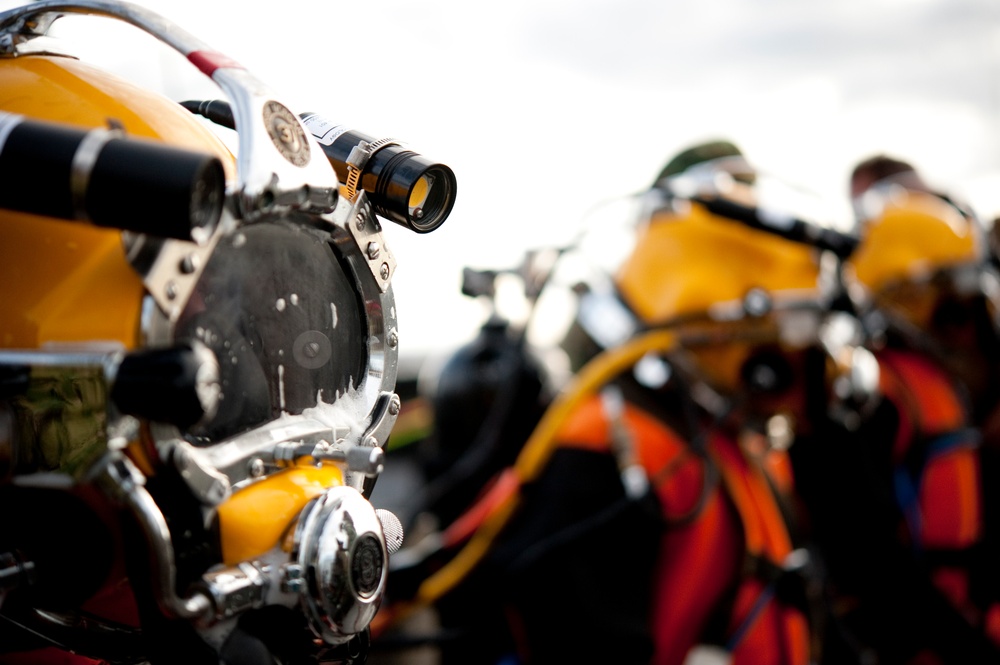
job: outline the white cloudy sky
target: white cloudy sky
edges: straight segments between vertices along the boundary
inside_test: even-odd
[[[932,181],[969,198],[986,218],[1000,213],[1000,8],[997,0],[687,0],[508,0],[497,4],[459,0],[291,0],[250,2],[230,0],[147,0],[143,3],[244,65],[298,111],[313,110],[375,136],[394,136],[425,155],[452,165],[459,180],[459,198],[451,219],[435,233],[419,237],[391,225],[385,232],[400,264],[395,285],[404,352],[447,346],[471,335],[482,310],[458,296],[461,266],[502,267],[515,264],[525,249],[568,240],[595,203],[643,189],[674,152],[700,139],[723,136],[734,140],[758,167],[812,190],[829,202],[831,218],[846,215],[845,182],[852,164],[876,151],[913,160]],[[86,56],[145,79],[175,99],[208,94],[200,75],[163,55],[145,56],[153,45],[129,29],[110,34],[89,25],[84,30]]]

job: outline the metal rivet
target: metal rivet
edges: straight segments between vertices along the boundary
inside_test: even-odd
[[[248,473],[251,478],[258,478],[264,475],[265,471],[265,466],[263,460],[259,458],[253,458],[248,465]]]
[[[760,317],[766,315],[772,308],[772,300],[770,294],[765,290],[758,288],[754,288],[747,292],[744,298],[744,309],[751,317]]]
[[[288,564],[285,568],[283,578],[281,584],[282,590],[288,593],[299,593],[303,591],[305,587],[304,570],[299,564]]]
[[[200,258],[197,254],[191,253],[181,259],[179,266],[180,271],[185,274],[192,274],[197,270],[200,264]]]

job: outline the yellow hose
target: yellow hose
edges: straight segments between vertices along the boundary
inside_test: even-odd
[[[611,379],[631,367],[648,353],[669,351],[676,346],[677,340],[675,333],[665,330],[658,330],[637,337],[616,348],[608,350],[596,356],[583,367],[545,413],[513,465],[520,484],[532,481],[541,473],[556,447],[556,434],[569,416],[583,401],[595,393]],[[432,604],[456,587],[486,555],[496,538],[518,507],[520,499],[520,492],[513,492],[509,498],[498,505],[454,558],[420,585],[412,609]]]

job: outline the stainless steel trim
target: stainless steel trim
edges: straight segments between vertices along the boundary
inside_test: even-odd
[[[315,634],[331,644],[343,644],[365,628],[378,610],[388,574],[388,552],[381,522],[372,505],[356,490],[342,486],[329,490],[305,509],[296,528],[293,558],[303,568],[308,587],[301,596],[301,605]]]
[[[91,221],[86,211],[86,196],[91,174],[102,150],[109,141],[124,134],[119,130],[96,129],[87,133],[78,145],[73,157],[70,170],[70,191],[74,216],[80,221]]]
[[[175,590],[176,576],[171,535],[165,519],[154,500],[144,486],[145,478],[128,458],[116,455],[109,458],[104,466],[98,470],[93,481],[113,499],[125,505],[136,519],[146,539],[151,560],[153,591],[160,609],[167,617],[190,620],[208,617],[213,608],[212,601],[204,592],[198,591],[187,597],[180,597]]]
[[[348,230],[361,251],[365,264],[383,293],[388,290],[397,265],[395,257],[386,244],[381,232],[381,226],[363,190],[359,190],[353,205],[338,204],[332,215],[332,221],[339,226]],[[368,249],[374,244],[379,250],[371,253]]]

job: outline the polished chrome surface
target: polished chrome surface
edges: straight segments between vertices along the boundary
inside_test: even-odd
[[[348,200],[338,204],[331,217],[333,222],[350,232],[361,252],[364,261],[376,282],[380,291],[384,292],[388,289],[396,268],[396,260],[386,244],[382,234],[381,226],[367,198],[367,194],[361,189],[352,205]]]
[[[208,572],[202,578],[202,590],[213,599],[214,621],[222,621],[252,609],[260,608],[266,604],[270,581],[264,572],[252,563],[244,562],[234,567]]]
[[[127,232],[122,235],[128,259],[133,267],[142,277],[145,288],[168,320],[175,321],[187,305],[194,289],[220,238],[237,224],[231,214],[225,209],[219,224],[212,234],[199,243],[188,242],[180,240],[156,238]]]
[[[306,508],[296,530],[293,557],[303,568],[308,587],[302,596],[302,606],[315,634],[331,644],[344,643],[363,630],[377,612],[384,590],[388,567],[388,554],[382,524],[373,507],[359,492],[349,487],[334,487]]]
[[[382,526],[387,548],[388,554],[391,555],[398,551],[401,547],[404,539],[404,532],[401,521],[395,514],[386,509],[378,508],[375,512]]]
[[[145,487],[145,478],[129,459],[112,454],[102,467],[98,468],[93,480],[108,496],[124,505],[136,520],[146,541],[148,552],[152,558],[153,588],[159,608],[168,617],[183,619],[201,619],[210,615],[212,608],[212,602],[205,593],[197,591],[188,596],[180,596],[176,591],[176,572],[172,539],[165,517]]]
[[[177,469],[181,477],[195,496],[205,505],[214,506],[220,504],[231,496],[232,484],[229,477],[215,469],[210,463],[206,463],[202,456],[201,451],[183,442],[178,442],[172,449],[171,461]]]

